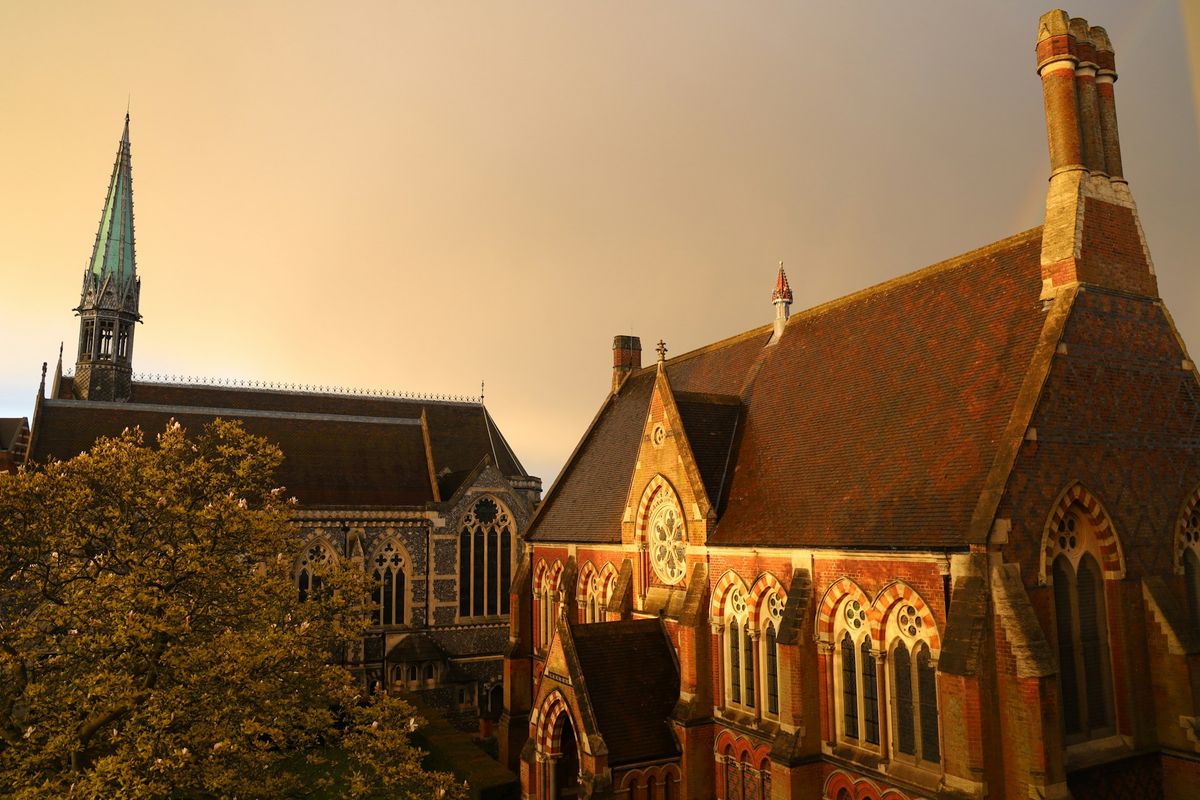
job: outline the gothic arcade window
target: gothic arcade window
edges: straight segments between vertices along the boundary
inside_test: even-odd
[[[98,354],[100,358],[104,359],[111,358],[112,352],[113,326],[111,321],[101,321],[99,331],[99,347]]]
[[[314,542],[306,550],[297,562],[295,570],[295,577],[299,601],[304,603],[320,593],[323,585],[323,576],[327,575],[334,563],[334,557],[332,552],[320,542]]]
[[[82,323],[80,342],[80,356],[86,358],[91,358],[93,351],[93,344],[95,328],[95,324],[93,320],[86,320]]]
[[[1108,647],[1108,625],[1105,605],[1103,573],[1093,553],[1094,537],[1082,517],[1072,509],[1058,522],[1056,533],[1057,554],[1052,563],[1054,610],[1060,670],[1059,674],[1064,730],[1068,744],[1111,735],[1115,731],[1113,706],[1111,663]]]
[[[840,662],[842,737],[857,744],[876,745],[879,741],[878,694],[875,677],[874,660],[871,655],[871,640],[868,632],[867,609],[861,600],[852,597],[843,601],[836,629],[841,633],[835,651]]]
[[[117,341],[117,357],[121,359],[128,358],[130,327],[129,323],[122,322],[119,327]]]
[[[755,672],[756,666],[756,644],[749,621],[749,610],[742,588],[733,588],[726,601],[725,615],[726,621],[725,635],[726,693],[727,705],[739,705],[752,710],[756,704]]]
[[[376,553],[371,560],[373,585],[373,624],[385,626],[406,624],[407,578],[406,570],[407,564],[395,540],[389,540]]]
[[[459,537],[459,617],[495,616],[509,614],[509,593],[513,556],[513,527],[510,514],[503,505],[493,498],[486,497],[477,501],[463,519]]]

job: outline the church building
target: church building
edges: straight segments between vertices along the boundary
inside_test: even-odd
[[[247,430],[279,445],[285,457],[276,479],[297,504],[296,592],[301,599],[319,587],[328,569],[368,569],[375,581],[375,623],[347,664],[369,684],[419,692],[466,728],[500,716],[502,657],[508,636],[510,577],[522,557],[522,538],[540,495],[541,481],[527,473],[480,399],[462,399],[344,392],[315,387],[276,386],[260,382],[181,381],[152,377],[139,379],[133,372],[135,329],[142,319],[139,308],[140,282],[135,258],[129,118],[127,114],[93,252],[85,270],[77,313],[80,321],[73,374],[63,374],[62,353],[48,391],[44,372],[22,457],[31,464],[70,458],[91,447],[96,438],[139,426],[149,440],[173,419],[194,430],[217,417],[241,421]]]
[[[1123,166],[1115,113],[1115,55],[1105,30],[1057,9],[1042,16],[1035,45],[1051,156],[1043,225],[862,291],[792,315],[792,292],[781,267],[773,294],[774,322],[677,356],[661,342],[647,367],[638,337],[615,337],[611,390],[529,526],[529,558],[514,577],[500,749],[530,798],[616,798],[632,800],[913,800],[921,798],[1194,798],[1200,794],[1200,379],[1165,305]]]

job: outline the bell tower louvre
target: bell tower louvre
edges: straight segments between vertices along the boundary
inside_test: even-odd
[[[92,254],[84,273],[79,306],[74,310],[81,320],[73,390],[75,398],[83,400],[128,401],[131,395],[134,325],[142,320],[139,311],[140,279],[136,272],[129,130],[129,116],[127,112]]]

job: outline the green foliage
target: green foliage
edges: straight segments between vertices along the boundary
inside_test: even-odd
[[[332,662],[360,637],[368,588],[360,570],[342,570],[327,576],[318,598],[300,603],[291,576],[297,542],[288,504],[270,480],[282,457],[278,449],[234,424],[217,420],[192,439],[176,424],[157,437],[156,447],[145,447],[138,430],[98,442],[92,450],[71,460],[0,478],[0,795],[22,798],[79,797],[264,798],[324,795],[333,784],[320,755],[333,749],[345,753],[345,791],[354,797],[457,798],[464,789],[448,775],[426,772],[408,734],[421,722],[407,702],[381,694],[365,696],[349,672]]]

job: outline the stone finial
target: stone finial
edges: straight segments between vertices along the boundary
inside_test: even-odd
[[[658,354],[658,359],[659,363],[664,362],[668,349],[664,340],[660,339],[656,347],[656,350]]]

